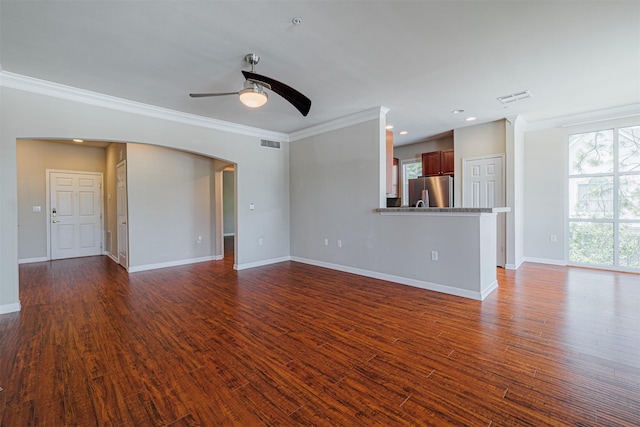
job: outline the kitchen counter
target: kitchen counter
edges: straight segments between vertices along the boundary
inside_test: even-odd
[[[452,208],[395,207],[374,209],[373,212],[378,219],[377,226],[381,233],[385,234],[390,250],[388,258],[393,260],[393,268],[403,273],[388,278],[399,282],[427,289],[480,300],[484,299],[498,287],[497,274],[497,230],[498,216],[512,210],[508,207],[482,208]]]
[[[383,215],[412,214],[489,214],[510,212],[511,208],[507,207],[479,208],[454,208],[456,207],[449,208],[403,207],[396,207],[392,208],[378,208],[373,211]]]

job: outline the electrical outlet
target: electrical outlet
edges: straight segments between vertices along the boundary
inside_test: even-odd
[[[329,242],[329,240],[325,238],[324,241],[324,245],[327,246],[328,246]]]
[[[263,243],[263,238],[259,238],[258,243],[261,247],[262,246],[264,242]]]
[[[341,240],[337,240],[337,247],[340,248],[342,247],[342,242]]]
[[[553,234],[551,234],[550,237],[550,242],[554,243],[557,242],[557,235]]]
[[[431,254],[431,260],[434,261],[438,261],[438,252],[436,251],[432,251]]]
[[[200,235],[198,235],[196,239],[196,243],[199,244],[201,244],[203,240],[202,236]]]

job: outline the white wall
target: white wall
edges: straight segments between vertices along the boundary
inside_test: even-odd
[[[111,101],[78,98],[78,100],[62,99],[11,88],[4,85],[0,88],[0,212],[0,312],[19,308],[18,277],[16,140],[22,138],[77,138],[124,142],[137,142],[175,148],[222,159],[237,164],[238,227],[236,261],[238,268],[272,262],[289,257],[289,144],[283,141],[281,150],[260,148],[260,138],[277,139],[277,135],[266,131],[262,137],[258,131],[241,129],[243,133],[219,130],[207,120],[180,116],[180,121],[171,120],[172,115],[154,110],[150,112],[135,105],[115,103],[115,109],[110,108]],[[264,246],[257,245],[258,237],[264,238]],[[253,212],[248,209],[251,202],[257,207]],[[68,96],[74,99],[77,95],[73,93]]]
[[[524,255],[526,259],[552,263],[565,264],[565,248],[564,244],[565,228],[565,170],[566,130],[561,128],[526,132],[524,150],[524,206]],[[551,233],[557,236],[557,242],[553,244],[550,240]]]

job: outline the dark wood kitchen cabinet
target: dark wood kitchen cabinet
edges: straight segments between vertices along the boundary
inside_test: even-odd
[[[455,166],[454,149],[438,151],[423,153],[422,156],[422,175],[427,176],[454,175],[454,164]]]
[[[445,150],[441,151],[441,171],[443,175],[449,175],[453,176],[454,174],[455,159],[454,154],[454,149]]]

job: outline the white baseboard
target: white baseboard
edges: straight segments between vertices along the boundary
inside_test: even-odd
[[[224,233],[223,235],[224,237],[235,236],[235,233]]]
[[[205,257],[173,261],[162,263],[150,264],[138,266],[130,266],[127,272],[132,273],[170,267],[185,265],[216,260],[216,256],[208,256],[210,257]]]
[[[16,303],[10,304],[0,305],[0,314],[6,314],[8,313],[19,312],[21,309],[20,301]]]
[[[482,301],[494,291],[498,288],[498,282],[496,279],[491,285],[481,292],[480,302],[481,301]]]
[[[319,261],[303,258],[295,257],[291,257],[292,261],[313,265],[354,274],[397,283],[461,297],[463,297],[481,301],[485,298],[498,287],[497,280],[493,283],[482,293],[424,281],[397,276],[373,271]]]
[[[32,258],[20,259],[18,260],[18,264],[23,264],[41,262],[45,262],[50,260],[46,257],[34,257],[36,258]]]
[[[549,259],[530,257],[525,257],[523,261],[528,262],[553,265],[560,266],[567,266],[566,260]]]
[[[522,258],[515,264],[506,264],[504,268],[508,270],[516,270],[521,267],[525,260],[526,259]]]
[[[119,264],[119,260],[118,257],[117,257],[110,253],[109,253],[105,256],[107,256],[113,261],[117,264]]]
[[[264,260],[249,263],[239,264],[234,264],[234,270],[241,270],[258,267],[273,264],[292,260],[292,258],[288,256],[285,257],[275,258]]]

